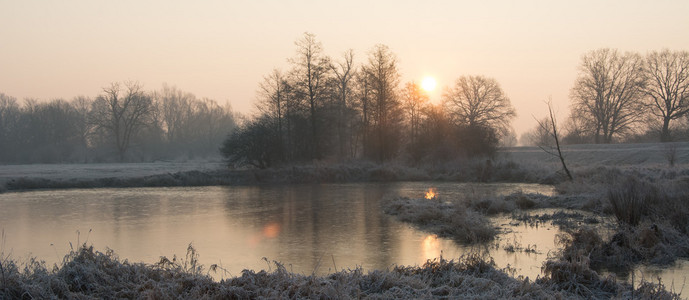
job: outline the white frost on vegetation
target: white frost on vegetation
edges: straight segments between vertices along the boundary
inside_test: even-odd
[[[531,281],[512,277],[503,271],[496,269],[491,260],[477,255],[468,255],[456,260],[434,259],[421,266],[399,266],[389,270],[378,270],[365,273],[360,269],[344,270],[324,276],[306,275],[291,273],[282,265],[276,262],[273,271],[260,271],[244,270],[242,275],[217,282],[211,279],[208,272],[217,271],[217,266],[211,266],[207,272],[197,262],[198,257],[191,246],[184,260],[162,258],[159,263],[151,265],[122,261],[111,251],[99,252],[90,247],[83,246],[67,255],[62,265],[49,270],[41,261],[33,260],[21,265],[5,256],[0,260],[0,299],[45,299],[58,298],[81,299],[143,298],[149,299],[402,299],[608,299],[612,297],[629,298],[633,291],[636,297],[659,299],[676,299],[678,295],[667,292],[663,286],[646,283],[634,292],[628,285],[601,278],[581,264],[559,265],[551,269],[552,276]]]

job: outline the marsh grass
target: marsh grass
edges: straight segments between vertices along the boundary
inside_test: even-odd
[[[547,223],[557,226],[561,230],[573,230],[578,228],[583,224],[601,224],[602,226],[608,224],[603,219],[594,215],[581,213],[583,212],[568,210],[569,211],[561,210],[557,210],[556,212],[550,213],[533,213],[526,211],[516,211],[511,214],[511,219],[518,222],[532,227]]]
[[[657,189],[653,186],[644,181],[639,180],[635,177],[626,177],[619,183],[613,184],[608,190],[608,198],[613,212],[618,221],[621,223],[633,226],[637,226],[641,219],[643,213],[650,208],[649,205],[653,202],[663,202],[656,199],[662,197]]]
[[[391,199],[384,202],[383,207],[384,212],[394,216],[401,221],[410,223],[424,230],[437,234],[438,236],[451,238],[461,243],[474,243],[483,242],[491,240],[495,237],[497,230],[487,218],[479,213],[458,203],[445,202],[440,199],[414,199],[403,197]]]

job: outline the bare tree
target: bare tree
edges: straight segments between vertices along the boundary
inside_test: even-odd
[[[352,88],[350,82],[355,75],[356,74],[353,62],[354,58],[354,53],[351,48],[344,53],[342,61],[332,64],[331,67],[333,73],[336,81],[336,89],[338,93],[337,98],[337,117],[336,124],[338,136],[338,146],[339,156],[342,157],[347,153],[346,148],[347,140],[349,136],[346,131],[347,120],[349,109],[349,105],[352,92]]]
[[[643,77],[642,60],[638,54],[631,53],[619,54],[617,50],[611,49],[599,49],[588,53],[583,56],[579,75],[571,92],[571,97],[573,101],[572,110],[580,113],[579,117],[588,119],[587,123],[593,124],[594,142],[599,143],[610,143],[616,135],[624,133],[630,129],[634,123],[638,122],[643,114],[643,105],[642,101],[644,81]]]
[[[94,120],[96,125],[108,133],[114,142],[120,162],[124,160],[126,151],[128,150],[132,136],[145,126],[151,123],[151,118],[153,111],[152,98],[144,93],[140,84],[136,82],[126,82],[123,87],[120,83],[112,83],[110,86],[103,88],[103,92],[94,102],[93,106]]]
[[[397,66],[397,59],[387,46],[383,45],[376,45],[369,55],[368,62],[363,69],[363,73],[365,71],[372,102],[370,104],[372,130],[375,136],[367,141],[370,144],[364,146],[368,149],[367,153],[374,158],[380,161],[388,160],[394,157],[397,153],[397,148],[399,145],[399,127],[401,120],[400,113],[401,105],[398,96],[398,88],[400,75]]]
[[[194,141],[200,145],[200,150],[204,152],[212,151],[215,152],[226,136],[233,131],[236,126],[231,106],[228,104],[224,106],[219,105],[215,100],[205,98],[194,102],[193,117],[194,121],[191,129],[195,137]]]
[[[165,83],[161,90],[154,95],[159,103],[160,115],[165,136],[168,143],[174,145],[190,138],[184,135],[184,128],[189,125],[189,121],[192,110],[192,103],[196,100],[194,95],[183,91],[174,86],[169,86]]]
[[[540,132],[548,132],[550,136],[550,139],[542,140],[538,146],[540,148],[545,152],[551,155],[558,157],[562,165],[564,171],[569,180],[574,180],[569,170],[566,165],[564,156],[561,150],[559,133],[558,130],[556,119],[553,113],[552,106],[552,99],[549,99],[547,102],[549,113],[549,118],[541,120],[537,120],[538,124],[541,129]]]
[[[361,144],[364,146],[369,145],[369,136],[371,125],[371,99],[372,95],[371,90],[371,84],[369,75],[366,73],[364,68],[360,68],[360,72],[356,72],[355,81],[355,100],[353,103],[358,112],[358,120],[353,121],[356,125],[356,130],[354,130],[355,135],[352,147],[350,149],[352,157],[356,157]]]
[[[672,52],[666,49],[659,52],[655,51],[650,53],[646,56],[645,73],[646,85],[644,91],[649,98],[649,105],[651,113],[662,120],[661,137],[661,142],[667,142],[671,141],[670,128],[670,122],[680,118],[689,113],[689,52],[685,51],[680,51]]]
[[[551,123],[546,116],[545,118],[537,119],[537,125],[531,130],[522,134],[521,138],[521,143],[527,146],[531,146],[552,145],[552,132]]]
[[[84,163],[88,162],[88,157],[89,139],[93,133],[94,123],[92,119],[91,112],[93,101],[91,98],[83,96],[78,96],[73,99],[71,103],[75,111],[76,123],[77,131],[79,136],[79,140],[82,151],[83,159]]]
[[[309,117],[311,129],[310,151],[311,158],[315,158],[320,155],[319,150],[318,127],[319,109],[322,104],[326,80],[330,69],[330,65],[328,57],[324,56],[321,43],[317,41],[314,34],[306,32],[303,37],[295,42],[297,49],[297,56],[289,61],[294,65],[293,75],[296,91],[299,96],[305,99],[308,104],[309,110]]]
[[[473,127],[491,128],[502,134],[508,131],[510,122],[516,115],[515,109],[512,106],[509,99],[504,93],[495,79],[482,76],[462,76],[456,80],[454,87],[448,88],[443,95],[443,102],[446,106],[457,124]]]
[[[284,128],[283,124],[286,112],[287,93],[288,85],[287,80],[282,73],[278,69],[274,69],[269,75],[265,76],[263,80],[259,85],[259,90],[258,94],[259,98],[257,105],[258,110],[265,115],[269,116],[269,121],[272,121],[277,127],[276,129],[278,142],[276,151],[280,159],[284,159],[284,147],[283,140],[285,136],[283,128]]]
[[[412,81],[405,84],[405,86],[402,93],[403,105],[406,111],[409,123],[409,137],[411,145],[415,145],[419,134],[420,119],[422,110],[429,100],[428,94],[423,91],[418,84]]]
[[[20,115],[20,109],[15,98],[0,92],[0,162],[13,160],[13,156],[15,155],[14,143],[15,139],[13,135],[16,131],[16,129]]]

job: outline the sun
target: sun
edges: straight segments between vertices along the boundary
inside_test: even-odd
[[[425,77],[422,82],[421,85],[421,86],[425,91],[430,92],[434,90],[437,84],[436,80],[432,77]]]

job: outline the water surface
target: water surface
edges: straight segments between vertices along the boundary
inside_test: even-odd
[[[108,247],[122,258],[138,262],[155,263],[162,256],[184,256],[188,245],[192,242],[204,265],[217,264],[229,272],[218,276],[238,276],[243,269],[269,269],[268,261],[280,261],[291,271],[307,274],[315,273],[322,274],[345,268],[383,269],[398,265],[417,265],[435,257],[457,258],[468,250],[454,242],[418,230],[383,213],[380,205],[384,198],[398,196],[421,197],[430,186],[446,199],[511,193],[516,191],[552,193],[551,186],[524,184],[413,183],[381,184],[368,183],[234,187],[198,187],[58,190],[0,194],[0,227],[5,233],[3,251],[19,259],[35,256],[51,264],[62,261],[63,256],[73,247],[86,242],[102,252]],[[520,259],[507,255],[504,260],[496,259],[499,265],[514,264]],[[518,241],[525,245],[530,242],[520,236]],[[539,258],[535,258],[536,269],[540,268]]]

